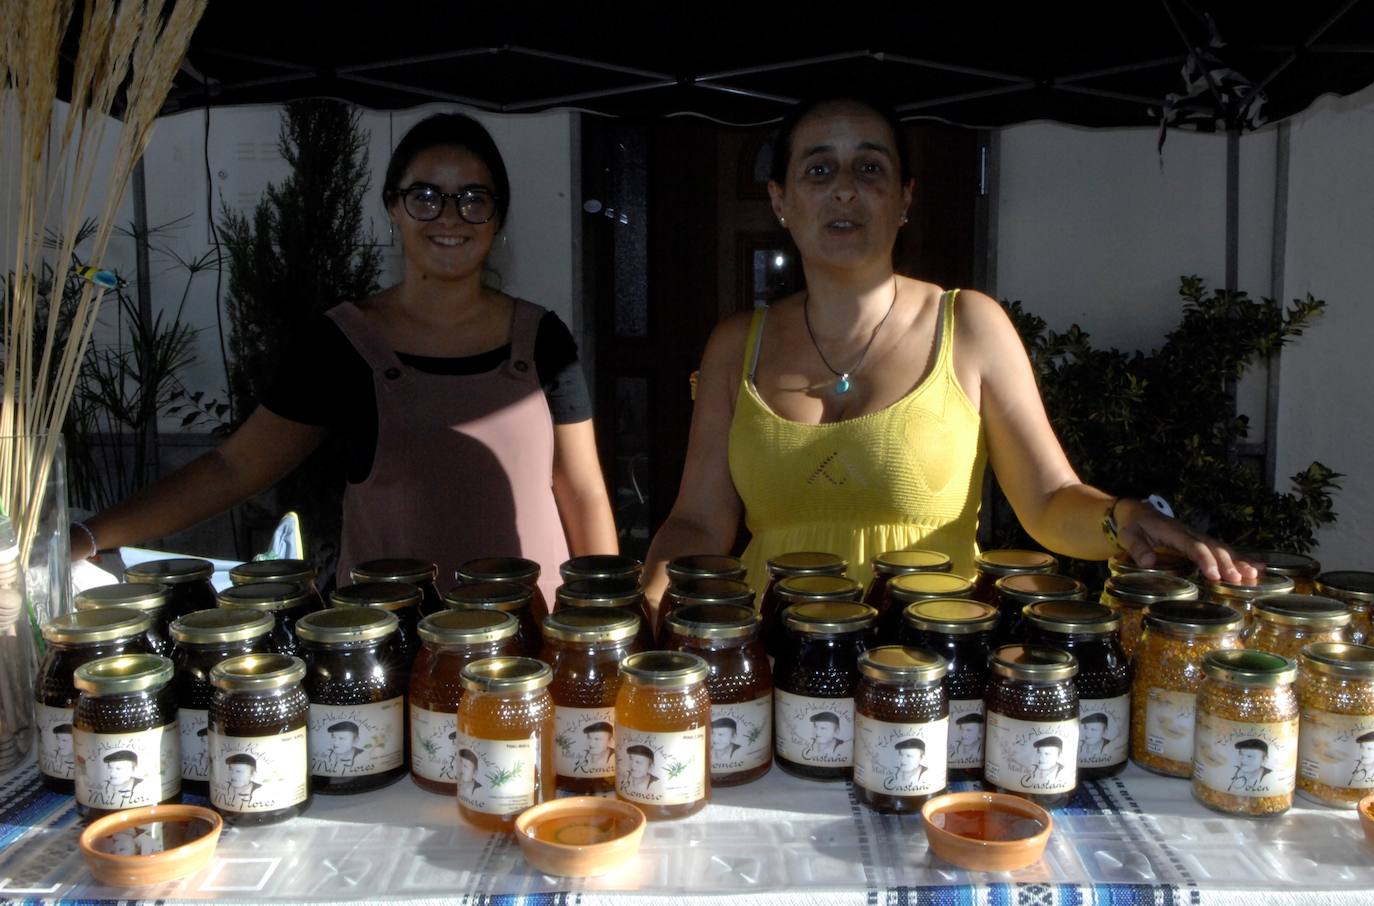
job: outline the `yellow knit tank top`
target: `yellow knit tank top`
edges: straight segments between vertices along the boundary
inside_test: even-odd
[[[774,413],[759,395],[753,383],[766,309],[755,312],[747,341],[742,378],[729,435],[729,467],[753,537],[743,555],[750,585],[760,594],[768,580],[766,560],[789,552],[816,551],[836,554],[848,560],[848,575],[867,586],[873,557],[885,552],[916,548],[940,551],[952,557],[954,573],[974,577],[975,538],[987,450],[979,414],[960,386],[952,366],[956,289],[941,295],[936,359],[927,376],[908,394],[883,410],[837,422],[814,425],[787,420]]]

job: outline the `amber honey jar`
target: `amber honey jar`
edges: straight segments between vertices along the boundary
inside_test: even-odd
[[[170,659],[153,654],[126,654],[87,662],[75,670],[74,683],[79,693],[74,715],[75,795],[79,815],[93,819],[120,810],[180,801],[181,767],[175,696],[171,684],[175,669]]]
[[[949,665],[942,657],[928,650],[897,646],[887,646],[866,650],[859,658],[860,681],[855,693],[854,788],[857,801],[879,812],[901,814],[916,813],[929,798],[942,792],[946,785],[946,759],[948,732],[948,703],[943,681]]]
[[[1272,595],[1293,593],[1295,585],[1293,579],[1283,576],[1266,574],[1258,575],[1254,584],[1228,582],[1219,580],[1206,583],[1205,599],[1213,603],[1229,606],[1242,614],[1247,625],[1251,621],[1254,602],[1259,598]]]
[[[964,577],[949,573],[928,572],[924,573],[909,573],[893,577],[888,583],[886,593],[890,606],[884,614],[880,614],[877,629],[878,640],[884,644],[899,642],[903,629],[903,614],[910,605],[923,601],[943,599],[968,599],[973,592],[973,583]]]
[[[1372,640],[1371,611],[1374,607],[1374,572],[1351,570],[1321,572],[1313,584],[1316,594],[1337,599],[1345,603],[1352,613],[1352,641],[1368,644]]]
[[[164,627],[184,614],[216,607],[215,592],[211,580],[215,566],[209,561],[197,558],[172,558],[141,563],[127,568],[125,572],[125,581],[132,584],[158,584],[168,586],[168,602],[161,616]]]
[[[751,603],[701,603],[678,608],[668,619],[665,647],[699,656],[709,667],[707,687],[711,705],[710,772],[712,786],[733,786],[754,780],[767,773],[773,758],[773,684],[771,670],[759,636],[760,620]]]
[[[982,780],[985,716],[985,697],[993,636],[999,618],[997,609],[991,605],[969,599],[939,599],[909,604],[903,613],[902,644],[931,651],[943,657],[948,665],[944,682],[949,712],[947,771],[949,780]]]
[[[570,607],[553,613],[544,620],[545,647],[541,658],[552,667],[553,679],[550,687],[555,713],[554,757],[557,788],[576,793],[607,793],[615,790],[615,704],[621,683],[620,665],[627,656],[639,650],[638,634],[640,623],[635,614],[622,609],[591,607]]]
[[[393,669],[400,672],[403,685],[408,683],[409,672],[420,647],[418,628],[421,613],[422,593],[416,586],[398,582],[370,582],[335,588],[330,597],[331,607],[363,607],[389,612],[397,618],[397,627],[389,642],[394,652]]]
[[[621,663],[622,683],[616,702],[616,797],[635,804],[649,820],[665,820],[689,816],[704,807],[710,796],[710,782],[708,738],[711,718],[710,701],[706,686],[710,666],[698,656],[682,652],[650,651],[630,655]]]
[[[405,719],[406,680],[398,664],[392,640],[397,632],[398,618],[386,610],[347,606],[311,613],[296,624],[307,669],[303,684],[310,703],[308,731],[312,791],[323,794],[354,794],[387,786],[407,774]]]
[[[381,583],[400,583],[418,588],[422,596],[418,608],[419,617],[440,612],[446,608],[436,584],[438,570],[436,564],[412,558],[382,558],[357,564],[349,571],[353,582],[358,584]]]
[[[218,608],[185,615],[173,622],[170,628],[174,643],[172,658],[175,668],[174,687],[178,708],[183,791],[205,796],[210,775],[210,752],[208,742],[208,714],[214,694],[209,675],[218,662],[241,655],[267,652],[269,635],[274,625],[271,616],[246,609]]]
[[[762,621],[761,635],[765,649],[770,657],[776,657],[783,640],[781,612],[790,603],[783,600],[777,588],[779,582],[791,578],[817,576],[844,576],[848,564],[844,559],[834,554],[819,552],[792,552],[767,560],[768,578],[761,596],[759,608]]]
[[[408,701],[410,744],[410,768],[414,782],[424,790],[452,796],[456,793],[458,772],[456,741],[456,715],[463,692],[461,670],[481,658],[522,655],[518,637],[518,623],[511,615],[495,610],[447,610],[421,618],[418,630],[422,645],[411,670]]]
[[[121,608],[104,608],[67,613],[42,626],[42,635],[48,647],[39,666],[35,686],[35,713],[38,748],[37,762],[43,784],[50,791],[68,795],[73,794],[77,767],[74,744],[74,711],[79,693],[73,681],[76,669],[91,661],[128,653],[153,653],[146,640],[153,618],[145,613]]]
[[[665,647],[668,636],[666,625],[667,618],[680,607],[704,604],[726,604],[746,606],[754,610],[754,593],[746,583],[737,580],[708,578],[704,579],[685,579],[668,586],[661,601],[658,613],[658,626],[656,637]]]
[[[574,578],[563,583],[555,591],[556,609],[593,607],[613,609],[638,616],[637,638],[641,650],[649,650],[655,647],[654,626],[650,619],[648,603],[639,580],[626,577],[602,577],[598,578]]]
[[[1086,599],[1087,590],[1083,583],[1070,577],[1056,574],[1033,573],[1009,576],[998,580],[995,584],[1001,618],[997,635],[1001,641],[1022,641],[1025,636],[1025,628],[1022,624],[1022,614],[1025,606],[1043,601],[1081,601]]]
[[[306,670],[304,662],[296,657],[271,653],[241,656],[222,661],[209,672],[214,694],[209,713],[210,802],[229,825],[257,826],[282,822],[307,811],[311,801],[308,744],[309,700],[302,686]]]
[[[986,699],[986,727],[984,783],[991,790],[1019,796],[1050,810],[1068,804],[1077,786],[1077,759],[1079,728],[1079,703],[1073,680],[1079,669],[1076,657],[1059,648],[1016,644],[996,648],[990,660],[990,676]]]
[[[1288,578],[1294,581],[1293,594],[1310,595],[1315,592],[1315,580],[1321,572],[1321,563],[1314,558],[1301,554],[1276,551],[1263,551],[1261,552],[1247,552],[1239,555],[1244,559],[1254,562],[1263,562],[1265,575]]]
[[[975,589],[970,597],[988,604],[997,605],[998,599],[995,584],[999,579],[1022,574],[1052,574],[1058,572],[1059,564],[1055,557],[1045,552],[1014,549],[1000,549],[979,552],[975,557]]]
[[[150,624],[146,632],[145,643],[148,652],[170,657],[172,644],[168,629],[170,621],[166,615],[171,592],[170,586],[153,583],[120,583],[87,589],[76,593],[72,601],[75,611],[115,608],[135,611],[149,616]]]
[[[1196,573],[1196,568],[1192,561],[1182,554],[1168,550],[1154,550],[1154,564],[1148,567],[1137,564],[1128,552],[1119,551],[1108,560],[1109,573],[1112,577],[1130,575],[1167,576],[1184,579],[1191,579]]]
[[[1200,591],[1192,581],[1172,575],[1124,572],[1107,578],[1100,601],[1117,613],[1121,620],[1121,644],[1127,659],[1133,657],[1142,631],[1145,608],[1150,605],[1170,601],[1197,601]]]
[[[1297,791],[1306,798],[1330,806],[1352,808],[1374,789],[1374,647],[1340,643],[1314,643],[1302,648],[1298,661],[1297,691],[1300,713]]]
[[[309,600],[307,612],[324,609],[326,605],[318,587],[318,569],[308,561],[299,559],[250,560],[230,569],[229,576],[233,585],[245,585],[261,583],[288,583],[298,585],[305,589]]]
[[[320,609],[307,586],[292,582],[266,581],[232,586],[216,594],[219,608],[247,608],[269,616],[273,621],[268,644],[270,652],[295,656],[299,653],[300,644],[295,632],[295,624],[302,616]]]
[[[487,557],[467,561],[458,568],[458,577],[462,583],[506,582],[518,584],[531,589],[530,613],[536,628],[551,610],[539,583],[542,571],[540,564],[527,558],[509,557]]]
[[[571,558],[560,565],[560,576],[565,583],[580,579],[629,581],[637,584],[642,581],[643,563],[633,558],[621,555],[585,555]]]
[[[459,816],[474,826],[490,832],[508,832],[514,827],[514,819],[527,807],[552,799],[555,795],[554,738],[554,707],[548,688],[552,680],[551,667],[538,660],[521,657],[496,657],[473,662],[462,670],[464,692],[457,718],[458,769],[457,797]]]
[[[861,601],[879,610],[880,620],[888,608],[887,584],[893,577],[918,573],[949,573],[952,568],[952,561],[949,556],[937,551],[925,550],[901,550],[881,553],[870,561],[872,577]]]
[[[1343,603],[1329,598],[1311,595],[1284,594],[1258,598],[1253,605],[1252,621],[1242,633],[1242,644],[1246,649],[1260,650],[1296,659],[1302,648],[1309,644],[1323,642],[1350,642],[1350,625],[1353,617]]]

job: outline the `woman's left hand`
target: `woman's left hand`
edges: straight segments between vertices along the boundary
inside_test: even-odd
[[[1255,582],[1263,567],[1241,558],[1220,541],[1193,529],[1176,519],[1164,515],[1145,502],[1123,498],[1116,506],[1117,534],[1119,544],[1139,566],[1149,567],[1154,565],[1156,548],[1173,549],[1193,561],[1204,579],[1246,584]]]

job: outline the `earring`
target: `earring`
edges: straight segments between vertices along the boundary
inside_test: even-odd
[[[908,215],[904,212],[900,219],[899,224],[900,226],[904,226],[908,224]]]
[[[395,225],[394,221],[388,220],[388,237],[389,241],[394,241],[394,231]]]
[[[779,216],[778,219],[779,226],[786,229],[786,222],[785,217]]]

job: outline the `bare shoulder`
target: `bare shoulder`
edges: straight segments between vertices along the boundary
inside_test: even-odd
[[[1003,355],[1011,348],[1024,349],[1020,338],[1004,307],[994,299],[983,293],[975,290],[961,290],[957,302],[956,336],[962,351],[979,355]]]
[[[397,293],[398,286],[391,286],[358,300],[353,300],[353,304],[369,318],[374,319],[382,316]]]
[[[743,311],[734,314],[717,324],[708,339],[702,362],[703,368],[725,368],[737,371],[742,367],[744,351],[754,315],[753,311]]]

